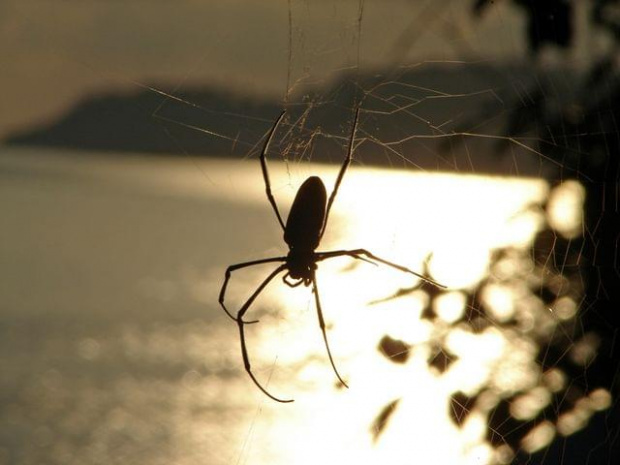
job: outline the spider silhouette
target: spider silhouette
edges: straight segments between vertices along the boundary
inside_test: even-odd
[[[277,398],[269,393],[258,381],[252,372],[245,340],[244,325],[258,323],[258,320],[244,322],[243,318],[254,301],[269,283],[281,272],[286,271],[282,278],[284,283],[290,287],[305,286],[312,286],[319,323],[329,360],[336,376],[343,386],[348,387],[336,368],[328,342],[316,277],[317,263],[327,259],[343,256],[347,256],[372,263],[378,262],[418,277],[434,286],[443,288],[446,287],[405,267],[380,258],[365,249],[341,250],[325,252],[315,252],[325,231],[330,211],[345,173],[351,161],[359,114],[358,108],[349,141],[348,151],[337,177],[334,189],[328,200],[325,187],[321,179],[316,176],[309,177],[300,187],[293,202],[286,224],[283,220],[272,193],[266,161],[266,156],[274,134],[286,112],[282,112],[272,127],[259,157],[266,190],[267,197],[284,232],[284,240],[289,248],[288,256],[284,256],[260,259],[231,265],[226,269],[224,281],[219,296],[219,302],[224,310],[238,325],[243,359],[246,372],[261,391],[275,401],[286,403],[294,401]],[[233,272],[240,269],[272,262],[283,262],[269,274],[237,312],[236,318],[227,308],[224,302],[227,285]]]

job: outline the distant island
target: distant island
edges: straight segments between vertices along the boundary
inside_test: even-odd
[[[244,126],[248,129],[247,119],[264,119],[275,118],[281,110],[275,102],[246,98],[216,89],[191,89],[175,95],[176,99],[148,88],[129,91],[104,92],[84,98],[50,125],[30,128],[9,136],[4,142],[9,145],[23,145],[114,152],[141,152],[158,154],[167,153],[217,155],[234,154],[235,138],[250,137],[243,133]],[[205,128],[210,133],[200,132],[199,128]],[[153,85],[152,89],[165,88]],[[214,136],[217,132],[224,137]]]
[[[527,107],[528,87],[536,87],[537,77],[529,65],[486,63],[454,64],[448,63],[426,63],[419,66],[364,74],[344,74],[333,81],[309,87],[292,96],[287,107],[293,134],[300,142],[288,144],[294,159],[310,158],[316,161],[341,161],[356,103],[363,99],[365,114],[357,137],[366,139],[356,150],[357,158],[371,164],[407,164],[438,169],[480,172],[506,171],[492,157],[502,146],[501,139],[467,136],[467,154],[458,148],[459,134],[505,134],[511,116]],[[256,151],[261,140],[283,108],[282,103],[211,87],[170,90],[165,86],[154,85],[131,91],[106,91],[84,98],[52,124],[25,129],[8,137],[3,143],[10,145],[23,145],[118,153],[137,152],[157,154],[200,155],[240,158]],[[557,70],[554,76],[544,76],[560,92],[572,78],[565,70]]]

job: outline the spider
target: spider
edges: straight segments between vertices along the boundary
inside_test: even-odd
[[[243,317],[257,297],[278,274],[286,271],[282,278],[283,282],[290,287],[296,287],[302,284],[307,287],[312,286],[319,323],[329,360],[337,378],[343,386],[348,387],[336,368],[329,346],[316,277],[317,264],[324,260],[342,256],[347,256],[372,263],[377,262],[416,276],[436,287],[446,287],[405,267],[380,258],[365,249],[341,250],[325,252],[316,252],[326,228],[330,211],[345,173],[351,162],[359,115],[359,107],[356,112],[347,153],[337,177],[333,191],[328,200],[325,186],[318,176],[310,176],[300,187],[293,202],[285,225],[272,193],[266,160],[266,156],[274,134],[286,112],[282,112],[273,125],[268,135],[259,157],[268,200],[284,233],[284,239],[289,249],[287,256],[265,258],[231,265],[226,269],[224,281],[219,296],[219,302],[224,310],[238,325],[242,356],[246,372],[259,389],[270,398],[278,402],[287,403],[294,399],[281,399],[271,394],[261,385],[252,372],[245,339],[244,326],[258,321],[244,321]],[[240,269],[273,262],[282,263],[264,279],[238,311],[236,317],[226,308],[225,301],[226,288],[233,272]]]

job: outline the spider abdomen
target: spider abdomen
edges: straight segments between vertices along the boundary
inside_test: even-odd
[[[311,176],[300,187],[293,202],[287,221],[284,234],[284,239],[290,249],[300,249],[306,251],[312,251],[318,247],[321,236],[321,232],[324,224],[327,198],[325,186],[320,178],[316,176]]]

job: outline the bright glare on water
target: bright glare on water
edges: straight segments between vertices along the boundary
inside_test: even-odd
[[[333,357],[350,389],[340,388],[327,358],[310,288],[290,288],[275,278],[245,318],[261,321],[245,328],[254,373],[273,395],[296,400],[291,404],[276,404],[257,389],[243,369],[236,325],[219,309],[217,298],[227,264],[286,254],[281,230],[266,198],[258,162],[128,157],[72,156],[5,150],[0,156],[0,207],[5,217],[0,244],[0,288],[3,323],[0,327],[1,407],[0,463],[150,464],[485,463],[498,456],[487,441],[485,409],[474,412],[460,429],[450,418],[450,397],[458,391],[471,396],[490,386],[496,394],[538,389],[538,400],[554,389],[536,387],[542,370],[534,362],[536,348],[532,332],[554,331],[554,322],[574,317],[576,305],[569,300],[554,313],[527,297],[512,276],[528,277],[534,265],[523,258],[547,220],[568,237],[580,228],[581,188],[568,183],[555,193],[547,214],[542,205],[550,192],[545,181],[467,176],[352,167],[343,180],[320,251],[365,248],[379,256],[430,276],[450,289],[432,298],[416,276],[344,257],[320,263],[317,279]],[[330,193],[339,167],[271,162],[272,190],[285,217],[298,186],[308,175],[321,175]],[[226,297],[230,309],[237,309],[275,265],[269,264],[235,272]],[[467,293],[484,283],[479,300],[488,307],[486,325],[476,332],[466,325]],[[377,349],[384,336],[404,342],[410,356],[398,364]],[[455,360],[443,374],[428,364],[440,339]],[[373,424],[384,407],[399,398],[398,406],[379,435]],[[529,438],[531,450],[548,443],[556,432],[552,425]],[[515,414],[525,416],[537,408],[525,397]],[[507,331],[501,322],[516,319],[518,327]],[[499,249],[513,251],[501,260],[492,259]],[[424,318],[429,306],[436,319]]]

